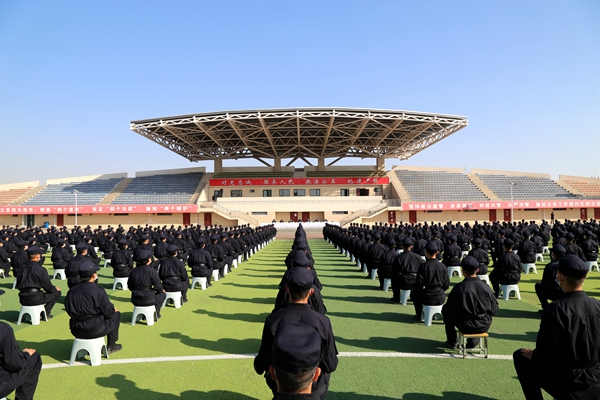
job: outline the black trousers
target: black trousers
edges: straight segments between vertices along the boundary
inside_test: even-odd
[[[444,321],[447,342],[453,344],[457,344],[457,336],[456,327],[464,334],[475,334],[487,332],[489,330],[489,326],[481,329],[477,329],[466,327],[461,322],[456,320],[453,315],[449,311],[445,305],[442,309],[443,323]],[[467,347],[473,347],[480,343],[477,337],[476,339],[467,339]]]
[[[553,301],[557,300],[561,293],[561,292],[549,289],[546,287],[542,286],[541,282],[539,282],[534,285],[536,294],[541,304],[542,308],[546,307],[548,304],[548,299]]]
[[[38,351],[31,356],[27,357],[27,363],[26,367],[10,374],[3,391],[0,391],[0,398],[5,397],[11,393],[16,389],[15,394],[15,400],[30,400],[34,398],[34,396],[42,366],[42,361]]]
[[[157,315],[160,315],[160,310],[163,303],[166,298],[166,293],[162,292],[161,293],[155,294],[151,296],[139,297],[132,298],[132,303],[136,306],[149,306],[153,305],[156,307],[156,311]]]
[[[40,291],[41,292],[29,293],[19,292],[20,304],[24,306],[45,305],[45,310],[48,317],[51,313],[52,309],[56,303],[56,301],[60,298],[61,292],[58,291],[50,294]]]
[[[521,354],[521,349],[519,349],[513,353],[513,360],[516,372],[526,400],[543,400],[541,389],[543,389],[555,398],[564,398],[560,395],[563,394],[560,389],[561,383],[551,377],[545,375],[541,369],[534,365],[534,363]]]

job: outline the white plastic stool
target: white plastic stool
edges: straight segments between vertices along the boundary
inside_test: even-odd
[[[219,279],[219,273],[218,269],[214,269],[212,273],[212,277],[214,281],[218,281]]]
[[[514,291],[518,299],[521,300],[520,292],[519,289],[518,284],[513,284],[515,285],[500,285],[500,290],[498,298],[502,297],[505,300],[509,300],[510,293]]]
[[[490,282],[489,277],[486,273],[485,275],[476,275],[480,280],[485,281],[489,286]]]
[[[377,273],[377,269],[372,269],[371,271],[371,275],[370,275],[372,280],[375,280],[376,278]]]
[[[176,291],[178,292],[166,292],[166,297],[162,305],[163,309],[171,300],[176,308],[180,308],[183,304],[183,300],[181,291]]]
[[[401,298],[401,305],[406,305],[408,300],[410,296],[411,290],[401,290],[400,296]]]
[[[233,268],[238,268],[238,261],[237,259],[233,259],[232,264]]]
[[[0,275],[2,278],[3,279],[5,278],[5,274],[3,269],[0,269]]]
[[[53,279],[56,279],[57,275],[60,279],[61,280],[65,280],[66,278],[66,276],[65,269],[54,269],[54,274]]]
[[[135,325],[135,323],[142,319],[142,315],[147,320],[147,326],[153,326],[154,322],[158,320],[156,312],[156,308],[153,304],[152,306],[135,306],[133,311],[131,325]]]
[[[238,264],[241,264],[242,262],[242,255],[239,255],[238,258]]]
[[[97,366],[101,364],[101,357],[103,353],[108,360],[108,350],[103,337],[92,339],[83,339],[75,338],[72,348],[69,365],[73,365],[76,359],[85,357],[88,353],[90,357],[91,366]]]
[[[37,305],[33,306],[22,306],[18,318],[17,325],[20,325],[22,320],[25,314],[28,314],[31,320],[32,325],[39,325],[40,323],[41,314],[43,313],[45,321],[49,321],[48,320],[44,305]]]
[[[115,277],[114,280],[113,286],[113,290],[116,290],[117,286],[120,285],[122,290],[128,290],[128,286],[127,281],[128,283],[128,277]]]
[[[207,278],[205,277],[193,277],[191,286],[191,290],[193,290],[196,286],[198,283],[200,286],[202,291],[207,289]]]
[[[512,249],[513,253],[517,254],[518,250],[513,250]]]
[[[387,292],[391,284],[391,279],[385,278],[383,284],[383,291]]]
[[[535,258],[536,256],[536,262],[538,261],[542,262],[544,261],[543,254],[544,253],[536,253]]]
[[[111,259],[105,259],[104,261],[103,268],[106,268],[108,265],[109,264],[111,263]]]
[[[592,272],[595,266],[598,271],[600,272],[600,269],[597,261],[586,261],[587,267],[588,265],[589,272]]]
[[[549,253],[549,247],[547,246],[543,246],[542,251],[542,253]]]
[[[467,256],[469,252],[467,251],[461,251],[461,259]]]
[[[227,264],[225,264],[223,268],[223,274],[225,277],[228,273],[229,265]]]
[[[13,284],[12,290],[15,290],[17,282],[17,278],[15,277]]]
[[[534,272],[532,273],[537,274],[537,271],[535,263],[527,263],[525,264],[521,264],[523,270],[527,275],[531,269]]]
[[[426,257],[425,256],[421,256],[422,261],[425,262],[426,262]]]
[[[461,268],[460,266],[448,266],[447,269],[449,278],[452,278],[455,272],[457,273],[459,277],[462,277],[462,273]]]
[[[364,273],[368,272],[367,266],[366,262],[362,262],[362,272]]]
[[[433,319],[436,314],[440,314],[441,316],[443,305],[424,305],[421,317],[421,322],[425,322],[425,326],[431,326],[432,324]]]

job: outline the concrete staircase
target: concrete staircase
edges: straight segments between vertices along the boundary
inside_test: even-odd
[[[194,193],[190,199],[188,203],[193,204],[199,202],[200,196],[209,181],[209,179],[214,175],[212,174],[208,174],[206,172],[194,191]]]
[[[105,198],[100,201],[99,204],[109,204],[117,198],[122,192],[130,183],[133,179],[134,178],[124,178],[115,188],[112,192],[108,194]]]
[[[584,197],[585,195],[578,190],[573,187],[569,184],[563,181],[557,180],[553,180],[557,185],[578,197]]]
[[[498,196],[476,175],[477,174],[472,173],[470,174],[466,174],[466,175],[473,183],[484,195],[488,197],[490,201],[495,201],[499,200]]]
[[[376,205],[368,209],[361,209],[356,211],[344,218],[340,222],[340,226],[343,227],[359,218],[370,218],[375,216],[387,210],[388,206],[387,202],[383,201],[383,202]]]
[[[402,202],[410,202],[411,200],[409,195],[405,188],[403,186],[399,179],[394,170],[393,170],[388,173],[389,178],[393,188]]]

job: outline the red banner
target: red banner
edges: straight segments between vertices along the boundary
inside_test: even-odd
[[[101,205],[95,205],[77,206],[77,213],[80,214],[103,214],[126,213],[136,214],[153,213],[194,213],[198,212],[198,208],[197,204],[145,204],[125,205],[103,204]],[[63,206],[0,206],[0,214],[75,214],[76,208],[73,204]]]
[[[401,207],[403,211],[408,211],[417,210],[421,211],[434,210],[472,210],[495,209],[509,209],[513,208],[513,202],[509,201],[497,201],[475,202],[404,202]],[[600,207],[600,200],[574,200],[524,200],[514,201],[514,208],[519,209],[539,209],[562,208],[577,208]]]
[[[389,184],[389,177],[344,177],[342,178],[280,178],[258,179],[210,179],[210,187],[235,186],[303,186],[326,185],[385,185]]]

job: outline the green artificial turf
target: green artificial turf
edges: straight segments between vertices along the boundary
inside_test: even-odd
[[[71,398],[120,399],[270,399],[270,393],[262,377],[254,372],[251,358],[188,361],[168,361],[133,363],[130,359],[161,357],[250,354],[258,352],[263,323],[273,307],[279,281],[285,270],[283,262],[293,241],[277,239],[206,291],[188,290],[189,302],[179,309],[170,306],[162,311],[163,318],[150,328],[143,322],[130,326],[133,305],[129,301],[130,291],[112,290],[112,269],[101,269],[99,284],[106,289],[111,300],[122,313],[119,343],[123,344],[123,350],[110,356],[110,361],[123,360],[122,364],[103,364],[94,368],[89,365],[43,369],[35,399]],[[324,287],[322,292],[340,352],[409,353],[458,353],[441,347],[445,339],[443,323],[436,320],[430,328],[413,321],[414,309],[411,302],[406,306],[390,303],[391,292],[379,291],[379,283],[365,278],[365,274],[324,240],[311,239],[310,244],[319,277]],[[332,375],[328,399],[517,399],[522,397],[511,359],[387,357],[359,357],[355,354],[340,356],[338,369]],[[534,347],[540,318],[533,284],[541,278],[543,267],[548,261],[547,255],[544,263],[538,263],[538,275],[523,275],[520,286],[522,300],[499,301],[500,311],[490,330],[489,354],[507,356],[520,347]],[[53,310],[54,319],[37,326],[15,324],[19,308],[17,291],[11,291],[13,278],[6,278],[0,285],[7,293],[1,297],[0,318],[12,325],[21,348],[32,347],[38,349],[47,367],[68,364],[73,338],[70,334],[62,297]],[[600,274],[592,273],[585,286],[590,295],[600,295]],[[56,284],[66,293],[66,281],[54,280]],[[452,285],[458,283],[462,278],[451,278]],[[46,265],[52,273],[48,253]]]

